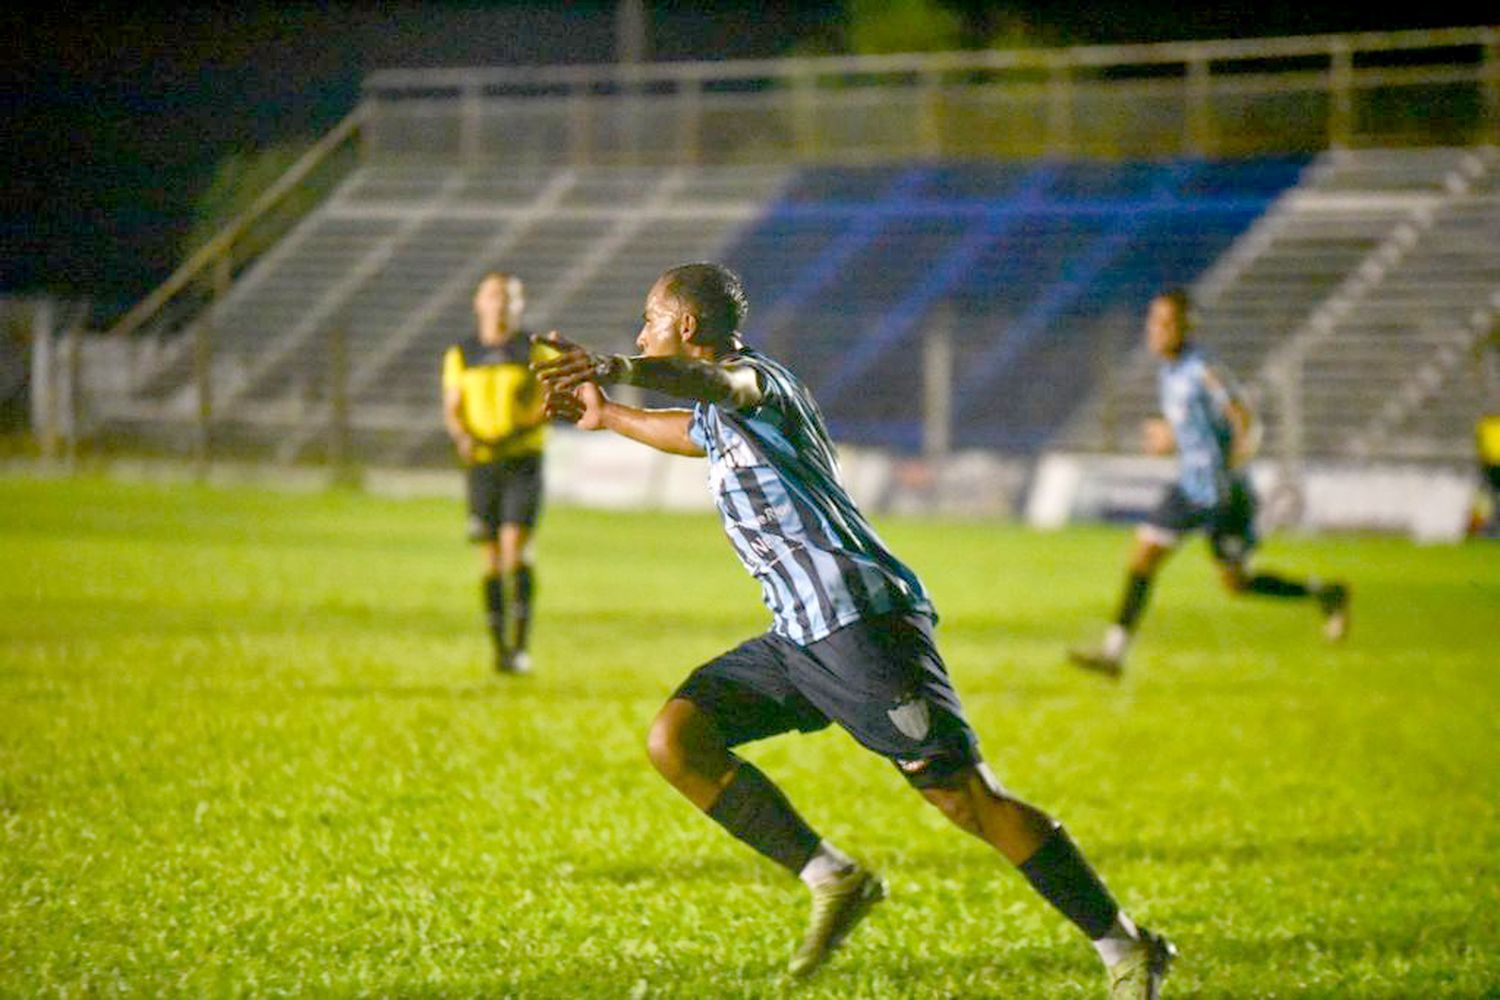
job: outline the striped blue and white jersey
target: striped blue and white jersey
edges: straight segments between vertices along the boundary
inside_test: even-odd
[[[1213,507],[1228,497],[1232,476],[1230,465],[1233,431],[1228,412],[1230,403],[1238,397],[1236,391],[1222,373],[1212,370],[1201,351],[1189,345],[1176,358],[1162,363],[1158,373],[1160,407],[1173,432],[1179,460],[1178,484],[1182,492],[1193,504]]]
[[[772,632],[806,646],[855,621],[900,609],[936,615],[918,576],[888,550],[842,486],[833,446],[816,403],[804,385],[785,366],[752,349],[746,347],[724,358],[726,364],[755,370],[764,396],[758,404],[738,411],[727,404],[696,404],[689,435],[708,454],[708,480],[728,538],[744,566],[761,583],[763,600],[773,615]]]

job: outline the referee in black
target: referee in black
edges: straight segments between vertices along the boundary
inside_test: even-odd
[[[483,566],[483,602],[495,650],[495,669],[501,673],[523,674],[531,671],[528,643],[535,582],[530,546],[542,503],[542,459],[547,431],[542,392],[529,366],[535,352],[543,351],[520,326],[524,305],[524,286],[518,276],[490,271],[478,283],[473,302],[477,334],[448,348],[442,364],[444,425],[466,470],[469,538],[480,546]]]

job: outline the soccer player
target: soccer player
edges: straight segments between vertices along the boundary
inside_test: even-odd
[[[1315,602],[1322,614],[1324,636],[1332,642],[1343,638],[1349,626],[1349,589],[1345,583],[1294,579],[1267,572],[1252,572],[1247,563],[1258,542],[1254,524],[1257,501],[1242,466],[1254,451],[1257,431],[1253,415],[1226,374],[1212,365],[1190,338],[1191,301],[1185,290],[1171,290],[1155,296],[1148,307],[1145,328],[1147,347],[1163,361],[1159,370],[1159,398],[1163,417],[1146,422],[1145,450],[1158,454],[1178,453],[1178,480],[1167,489],[1158,507],[1138,529],[1129,556],[1125,586],[1118,612],[1098,649],[1072,649],[1068,655],[1076,665],[1118,678],[1156,575],[1183,535],[1199,530],[1205,531],[1223,584],[1230,593]]]
[[[747,304],[738,277],[718,264],[694,263],[667,270],[649,291],[635,357],[596,355],[553,335],[560,357],[536,366],[546,387],[548,411],[589,431],[606,429],[671,454],[708,457],[708,482],[731,546],[762,589],[772,628],[699,667],[676,690],[654,720],[648,739],[648,756],[665,779],[726,831],[802,880],[811,889],[812,915],[804,938],[790,959],[789,972],[800,977],[816,969],[886,891],[883,879],[813,831],[769,777],[732,751],[738,745],[794,730],[815,731],[836,722],[865,747],[890,760],[917,790],[960,828],[987,842],[1018,867],[1035,890],[1086,934],[1108,967],[1113,997],[1153,997],[1175,951],[1165,939],[1133,924],[1060,824],[1003,788],[985,763],[934,641],[935,610],[917,575],[885,546],[842,486],[833,447],[813,397],[792,372],[739,338]],[[618,382],[686,399],[689,408],[641,409],[611,400],[601,388]]]
[[[469,539],[479,545],[482,559],[482,601],[495,652],[495,667],[501,673],[524,674],[531,670],[528,642],[535,583],[530,547],[542,502],[542,459],[547,430],[543,394],[530,365],[538,349],[520,325],[525,303],[523,282],[513,275],[491,271],[479,281],[473,301],[477,335],[447,348],[442,365],[444,425],[466,470]]]

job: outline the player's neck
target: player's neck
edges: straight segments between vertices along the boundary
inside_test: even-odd
[[[688,344],[684,345],[684,355],[695,360],[711,363],[715,362],[729,354],[735,353],[743,349],[745,345],[737,335],[730,338],[726,344],[719,346]]]
[[[515,332],[514,328],[503,326],[484,327],[480,326],[478,333],[478,338],[480,342],[488,346],[500,346],[511,340]]]

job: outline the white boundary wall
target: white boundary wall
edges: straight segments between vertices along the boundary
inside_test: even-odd
[[[1475,472],[1413,465],[1311,463],[1301,470],[1300,485],[1288,482],[1274,463],[1258,462],[1248,470],[1261,501],[1263,528],[1284,528],[1314,532],[1368,532],[1407,535],[1420,542],[1455,542],[1464,539],[1479,484]],[[1135,521],[1153,509],[1163,489],[1174,478],[1175,464],[1171,459],[1052,453],[1041,458],[1025,502],[1024,517],[1033,528],[1052,529],[1080,521]]]
[[[1029,464],[979,452],[959,452],[940,462],[893,456],[878,450],[843,446],[839,448],[840,471],[851,494],[865,511],[1009,519],[1019,510]],[[707,485],[707,467],[703,460],[664,454],[606,433],[592,434],[566,429],[554,429],[544,463],[548,501],[589,507],[705,511],[713,509]]]
[[[1170,459],[1051,452],[1034,465],[981,452],[961,452],[939,462],[847,447],[840,448],[840,465],[850,493],[867,513],[1009,521],[1018,518],[1043,531],[1086,522],[1134,523],[1154,508],[1176,468]],[[1308,465],[1296,486],[1285,482],[1275,463],[1258,462],[1249,471],[1261,501],[1262,529],[1393,534],[1431,543],[1463,541],[1479,491],[1478,471],[1410,465]],[[712,512],[704,460],[667,455],[609,434],[591,434],[558,427],[549,444],[545,467],[547,501],[561,505],[618,510]],[[197,471],[189,462],[126,459],[88,463],[91,470],[126,480],[170,481],[202,479],[213,483],[299,489],[325,489],[333,479],[327,468],[218,462]],[[462,502],[463,476],[456,463],[451,469],[364,468],[357,477],[363,490],[394,497],[439,496]],[[56,463],[26,461],[0,464],[0,474],[66,474],[69,469]]]

